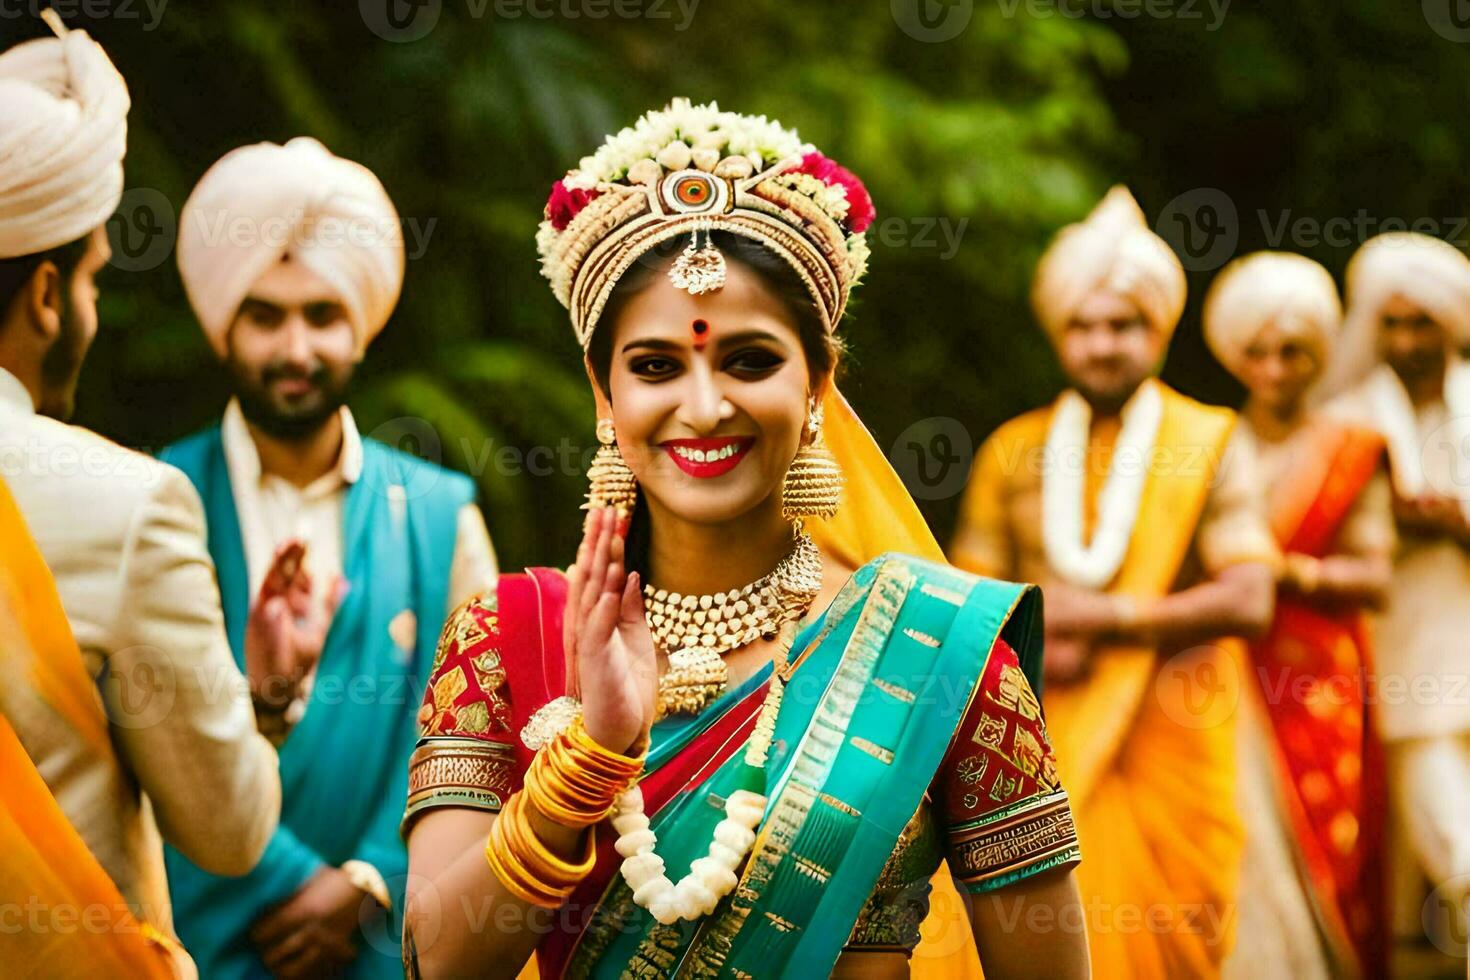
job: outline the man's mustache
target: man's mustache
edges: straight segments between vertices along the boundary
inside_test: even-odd
[[[329,378],[329,373],[325,365],[319,365],[306,369],[289,365],[272,365],[263,370],[261,376],[262,382],[267,385],[282,380],[305,380],[317,385],[323,384]]]

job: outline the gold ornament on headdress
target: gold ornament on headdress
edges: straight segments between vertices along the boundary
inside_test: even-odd
[[[637,481],[618,448],[612,419],[600,419],[597,426],[597,435],[600,446],[588,471],[589,489],[582,509],[589,510],[612,507],[625,517],[631,514],[637,503]]]
[[[577,337],[585,349],[615,284],[645,252],[672,238],[691,234],[691,241],[669,272],[674,285],[699,295],[722,287],[726,263],[710,236],[715,230],[759,241],[790,265],[806,286],[829,333],[838,327],[851,290],[866,269],[868,252],[864,232],[872,219],[872,205],[860,182],[777,123],[676,99],[664,110],[648,114],[609,140],[556,184],[537,238],[543,271],[559,301],[569,309]]]
[[[726,262],[722,254],[713,246],[708,224],[696,226],[689,243],[670,268],[667,275],[674,286],[693,295],[700,295],[722,289],[726,281]],[[705,245],[699,248],[699,237],[702,230],[705,235]]]

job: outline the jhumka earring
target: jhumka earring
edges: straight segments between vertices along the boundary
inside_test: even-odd
[[[809,517],[830,518],[837,512],[844,481],[840,465],[822,440],[823,411],[813,398],[806,428],[810,439],[797,453],[786,474],[782,490],[782,517],[795,525],[799,531],[804,520]]]
[[[637,480],[617,447],[613,419],[599,419],[597,426],[597,436],[600,446],[588,470],[589,488],[583,510],[611,507],[626,517],[632,513],[637,501]]]

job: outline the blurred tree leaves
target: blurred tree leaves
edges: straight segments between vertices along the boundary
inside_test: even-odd
[[[128,185],[160,190],[177,209],[206,167],[234,145],[309,134],[379,173],[405,219],[410,259],[402,304],[364,363],[352,402],[364,430],[394,436],[428,423],[445,462],[475,475],[505,565],[565,562],[576,542],[584,456],[593,445],[591,400],[567,319],[538,275],[533,237],[549,184],[610,133],[678,94],[780,119],[865,178],[879,209],[871,271],[845,329],[852,353],[843,385],[883,447],[924,417],[955,416],[978,441],[1005,417],[1051,398],[1060,379],[1025,303],[1031,269],[1053,230],[1083,214],[1113,180],[1134,185],[1148,214],[1192,187],[1223,187],[1241,214],[1240,251],[1265,245],[1254,211],[1415,216],[1463,214],[1469,177],[1461,116],[1470,81],[1465,48],[1433,33],[1416,9],[1390,12],[1372,0],[1305,0],[1290,6],[1235,0],[1216,30],[1205,19],[1124,17],[1100,0],[1092,17],[1065,16],[1044,0],[945,0],[928,11],[969,13],[954,39],[930,44],[905,33],[892,11],[909,1],[701,0],[687,26],[673,0],[634,0],[631,8],[669,16],[593,19],[598,0],[543,0],[536,8],[491,0],[415,0],[441,12],[435,28],[410,44],[382,40],[363,20],[370,3],[298,4],[252,0],[175,0],[152,32],[137,19],[76,17],[109,48],[133,88]],[[155,448],[217,415],[226,384],[193,323],[171,257],[152,270],[112,273],[104,283],[104,328],[86,372],[81,420],[131,444]],[[1191,276],[1192,303],[1167,375],[1187,390],[1228,398],[1235,393],[1204,353],[1192,321],[1209,272]],[[923,502],[938,531],[947,534],[957,499]],[[1350,248],[1303,248],[1340,272]],[[10,19],[0,30],[35,37],[42,28]]]
[[[685,31],[675,4],[668,19],[498,17],[497,6],[445,0],[435,29],[412,43],[388,43],[369,30],[356,5],[295,5],[221,1],[170,5],[155,32],[116,18],[86,23],[113,54],[134,91],[128,186],[156,188],[178,209],[208,164],[239,143],[309,134],[379,173],[405,219],[410,260],[402,303],[362,367],[352,401],[363,430],[427,451],[478,479],[490,527],[507,565],[564,561],[574,546],[594,413],[577,349],[562,311],[538,275],[533,238],[548,186],[610,133],[677,94],[778,118],[865,177],[887,222],[848,332],[855,354],[846,385],[882,443],[928,414],[955,414],[979,434],[1021,404],[1045,397],[1051,373],[1020,302],[1035,253],[1055,226],[1085,210],[1126,152],[1099,87],[1099,72],[1126,64],[1125,50],[1111,31],[1087,22],[1013,20],[983,9],[953,43],[924,43],[903,34],[884,4],[703,1]],[[212,419],[226,398],[225,380],[194,326],[171,257],[153,269],[112,273],[104,285],[104,330],[87,369],[81,419],[131,444],[155,448]]]

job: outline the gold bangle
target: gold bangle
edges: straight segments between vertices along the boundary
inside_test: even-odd
[[[524,778],[524,791],[530,803],[547,819],[570,828],[581,828],[600,822],[609,816],[618,797],[642,774],[643,757],[622,756],[606,749],[589,736],[579,718],[540,750]]]
[[[497,818],[486,841],[485,858],[493,873],[515,897],[532,905],[549,908],[558,908],[572,892],[575,883],[555,884],[539,881],[525,864],[512,841],[512,823],[522,817],[508,806]]]
[[[604,747],[587,733],[583,720],[579,715],[563,734],[579,757],[578,761],[589,768],[605,771],[610,775],[631,777],[641,772],[645,761],[643,756],[634,757],[622,755]]]
[[[515,808],[514,818],[507,827],[508,838],[512,846],[516,848],[522,861],[535,876],[549,884],[554,882],[556,887],[575,887],[594,869],[597,854],[594,836],[590,831],[585,834],[587,843],[584,855],[575,863],[562,858],[550,850],[536,833],[525,811],[526,798],[518,795],[512,801]]]
[[[569,798],[565,792],[558,792],[546,784],[550,768],[539,755],[523,779],[523,791],[539,811],[549,820],[570,828],[582,828],[600,822],[608,816],[615,803],[616,795],[610,794],[601,800],[584,802]]]

